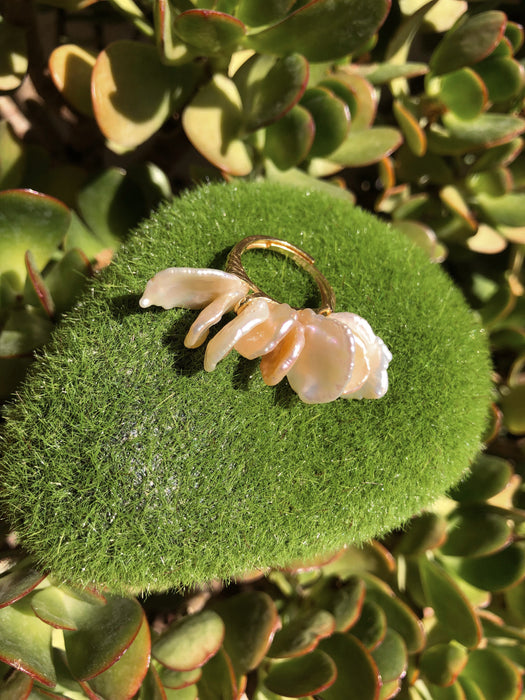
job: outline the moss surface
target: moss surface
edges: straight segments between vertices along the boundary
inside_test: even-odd
[[[50,348],[36,365],[9,415],[3,434],[3,503],[26,548],[59,576],[76,582],[105,584],[115,589],[161,589],[234,576],[244,571],[310,557],[375,536],[399,524],[432,501],[458,479],[478,450],[490,393],[489,358],[486,339],[460,295],[443,271],[386,224],[341,200],[271,185],[214,185],[183,196],[148,220],[60,327]],[[223,267],[228,250],[245,235],[281,236],[310,253],[336,291],[337,308],[362,314],[391,349],[390,388],[384,399],[306,405],[291,391],[286,380],[272,389],[262,384],[257,361],[247,361],[234,352],[210,374],[202,370],[204,347],[187,351],[182,341],[197,311],[140,309],[137,302],[149,277],[167,266]],[[251,250],[243,258],[254,280],[266,291],[294,305],[317,305],[316,289],[306,274],[282,255]]]

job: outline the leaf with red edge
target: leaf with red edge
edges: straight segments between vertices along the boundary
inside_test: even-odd
[[[151,664],[139,691],[138,700],[167,700],[166,691],[162,686],[158,673],[153,665]]]
[[[299,54],[291,54],[280,59],[274,56],[256,54],[243,63],[233,76],[233,81],[237,88],[242,102],[244,128],[248,131],[252,131],[272,123],[284,116],[301,98],[305,90],[308,80],[309,70],[308,63],[304,57]]]
[[[49,58],[48,64],[51,77],[55,85],[69,103],[82,114],[92,117],[93,113],[90,84],[92,72],[96,59],[95,55],[79,46],[72,44],[62,44],[53,50]]]
[[[0,681],[0,697],[4,700],[27,700],[31,693],[34,682],[32,677],[21,671],[14,671],[7,676],[4,680]]]
[[[198,694],[199,700],[236,700],[241,694],[238,687],[238,683],[232,663],[227,653],[221,648],[218,653],[209,660],[202,669],[202,675],[197,684]]]
[[[310,152],[311,157],[322,157],[327,156],[335,150],[343,141],[347,135],[350,127],[350,111],[347,104],[326,87],[316,87],[307,89],[301,100],[301,105],[309,111],[313,118],[315,125],[315,135]]]
[[[307,654],[283,661],[273,665],[264,680],[265,685],[273,692],[283,696],[296,698],[316,695],[333,685],[337,677],[337,669],[335,663],[327,653],[320,650],[315,650]]]
[[[488,648],[486,649],[475,649],[469,655],[467,664],[460,677],[464,677],[475,682],[482,692],[485,700],[514,700],[519,697],[522,687],[521,673],[516,665],[495,649]]]
[[[88,277],[92,274],[93,270],[89,260],[81,250],[74,248],[66,253],[50,271],[46,276],[45,280],[50,293],[54,301],[56,312],[61,314],[69,310],[86,287]]]
[[[24,293],[27,303],[42,307],[48,317],[53,318],[55,311],[55,305],[51,294],[40,272],[37,267],[33,256],[30,250],[27,250],[25,254],[25,261],[27,273],[26,286]]]
[[[237,676],[243,675],[249,671],[257,667],[266,654],[275,633],[281,624],[274,601],[265,593],[257,591],[246,591],[218,603],[215,609],[224,622],[226,630],[224,641],[224,647],[232,662]]]
[[[51,640],[52,628],[34,615],[30,605],[30,598],[26,597],[16,602],[0,609],[0,660],[5,662],[24,672],[45,685],[51,687],[56,684],[56,676],[51,654]]]
[[[452,684],[456,679],[459,674],[464,668],[468,659],[468,653],[464,647],[455,641],[445,643],[438,643],[426,649],[421,656],[420,661],[420,668],[431,683],[442,686],[447,686]]]
[[[286,658],[304,655],[314,649],[321,639],[332,634],[335,628],[335,617],[325,610],[318,610],[314,609],[300,615],[293,619],[277,632],[267,653],[269,658]]]
[[[19,563],[5,575],[0,578],[0,609],[13,603],[29,593],[40,583],[46,578],[46,574],[42,574],[42,572],[35,569],[30,558],[26,558]]]
[[[323,578],[320,585],[313,590],[311,595],[317,605],[331,613],[335,619],[335,630],[342,632],[348,630],[356,621],[360,615],[366,591],[364,581],[356,576],[352,576],[344,581],[332,576]]]
[[[150,661],[151,642],[149,625],[143,612],[143,619],[139,631],[131,644],[117,661],[105,671],[88,682],[90,689],[106,700],[129,700],[133,697],[140,687],[148,669]]]
[[[399,130],[390,127],[379,126],[361,131],[351,131],[338,149],[330,155],[330,160],[346,167],[360,167],[378,162],[396,150],[404,140]]]
[[[180,38],[192,46],[202,55],[211,56],[222,53],[229,54],[240,44],[246,32],[246,28],[240,20],[226,13],[213,10],[199,9],[190,9],[179,14],[174,21],[174,29]]]
[[[382,642],[385,637],[387,629],[387,620],[384,612],[380,605],[370,600],[365,600],[358,621],[350,628],[351,634],[361,641],[368,650],[372,651]]]
[[[182,618],[170,626],[165,633],[154,642],[152,649],[152,656],[169,669],[180,671],[189,671],[201,667],[212,657],[217,653],[223,642],[225,631],[224,623],[221,618],[216,612],[209,610],[204,610],[198,613]]]
[[[139,603],[133,599],[109,597],[105,606],[84,604],[84,608],[76,621],[77,631],[64,631],[64,641],[67,658],[73,676],[79,680],[88,680],[100,674],[114,664],[131,645],[138,633],[143,619],[143,611]]]
[[[320,644],[320,648],[332,658],[337,668],[337,679],[329,688],[320,693],[321,700],[376,700],[379,693],[381,682],[377,666],[371,655],[362,644],[353,636],[340,633],[336,633],[329,638],[324,640]]]
[[[308,154],[313,141],[315,130],[315,124],[309,112],[300,105],[296,105],[282,117],[267,128],[264,148],[266,154],[280,170],[287,170],[301,163]]]
[[[281,56],[293,52],[299,52],[312,62],[328,61],[345,56],[361,46],[379,29],[385,18],[390,6],[390,0],[314,0],[301,7],[280,22],[269,27],[260,32],[251,34],[246,39],[246,45],[261,53],[273,53]]]
[[[202,676],[202,667],[197,668],[190,671],[174,671],[165,667],[161,667],[159,674],[163,687],[170,689],[180,689],[190,685],[196,684]]]

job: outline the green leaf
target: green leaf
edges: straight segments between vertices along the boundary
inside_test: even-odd
[[[514,543],[500,551],[491,555],[470,559],[460,559],[456,567],[457,573],[469,583],[479,588],[493,592],[502,590],[519,582],[525,575],[525,543]]]
[[[471,648],[476,647],[481,639],[481,626],[478,618],[472,606],[456,584],[443,568],[437,564],[425,558],[421,558],[419,564],[421,578],[423,587],[428,603],[434,610],[436,617],[441,625],[451,637],[467,647]]]
[[[0,333],[0,358],[31,357],[34,350],[41,347],[49,341],[53,326],[50,320],[44,317],[34,309],[26,308],[12,310]]]
[[[273,637],[280,624],[277,610],[273,601],[267,594],[257,591],[246,591],[218,603],[215,609],[222,619],[226,629],[224,641],[224,648],[231,660],[237,676],[242,675],[258,666],[270,646]]]
[[[434,51],[430,59],[430,68],[436,74],[449,73],[465,66],[470,66],[480,61],[491,53],[498,44],[502,37],[506,26],[506,17],[504,13],[499,11],[488,11],[469,16],[465,14],[443,38]]]
[[[443,517],[436,513],[430,512],[426,512],[414,517],[409,523],[397,547],[398,552],[405,555],[420,555],[427,551],[439,547],[444,541],[446,537],[446,521]]]
[[[465,677],[459,677],[458,682],[464,692],[465,700],[486,700],[478,685],[474,681],[469,678]]]
[[[198,687],[195,685],[191,685],[184,688],[174,690],[164,689],[166,700],[201,700],[200,695],[198,698]],[[234,700],[234,698],[228,694],[224,696],[219,695],[214,695],[209,698],[203,696],[202,700],[222,700],[222,697],[230,698]]]
[[[197,684],[198,694],[199,700],[234,700],[239,696],[236,677],[231,660],[222,647],[216,655],[207,662],[202,669],[202,675]]]
[[[326,564],[323,568],[323,572],[326,576],[333,575],[345,580],[353,576],[371,573],[380,578],[387,579],[394,573],[396,565],[395,560],[391,553],[384,546],[375,540],[371,540],[362,544],[361,546],[349,545],[343,550],[343,553]]]
[[[92,602],[87,602],[81,598],[76,596],[72,590],[51,585],[41,590],[36,591],[31,600],[31,606],[34,612],[40,619],[53,627],[70,630],[77,630],[82,624],[82,620],[88,618],[94,609]]]
[[[256,54],[241,65],[232,78],[238,90],[242,103],[244,127],[247,131],[253,131],[276,121],[286,114],[299,100],[303,94],[308,80],[308,64],[304,57],[298,54],[291,54],[283,58],[277,58],[273,56]]]
[[[461,119],[469,120],[478,117],[486,107],[488,96],[484,82],[476,72],[470,68],[462,68],[439,77],[434,77],[428,81],[427,88],[428,94],[439,99],[444,105]]]
[[[91,78],[96,59],[94,54],[74,44],[62,44],[54,49],[47,60],[51,77],[56,87],[70,104],[82,114],[90,117],[94,115],[91,97]]]
[[[40,583],[47,577],[33,567],[31,558],[26,558],[17,564],[0,578],[0,609],[13,603],[29,593]]]
[[[22,144],[15,134],[9,122],[5,121],[0,121],[0,189],[4,190],[18,187],[24,173],[26,157],[24,148]]]
[[[143,620],[143,610],[135,599],[109,597],[106,606],[84,604],[84,608],[76,607],[81,613],[76,620],[77,631],[64,631],[64,640],[68,663],[74,677],[79,680],[88,680],[103,672],[116,662],[131,645],[138,633]]]
[[[472,465],[467,477],[449,491],[449,497],[462,503],[470,503],[486,500],[497,494],[506,487],[513,473],[512,467],[508,461],[493,455],[481,454]]]
[[[393,111],[397,122],[405,138],[407,145],[416,156],[420,157],[426,152],[427,144],[426,136],[417,119],[407,106],[399,100],[394,100],[393,105]]]
[[[71,308],[76,300],[85,289],[88,277],[92,274],[92,268],[90,262],[83,252],[77,249],[70,249],[50,271],[46,277],[46,283],[48,287],[55,304],[55,309],[58,314],[63,314]]]
[[[350,126],[350,110],[346,103],[325,87],[316,87],[307,90],[301,100],[301,104],[312,115],[315,126],[315,134],[310,153],[310,157],[321,157],[330,155],[344,140],[348,133]]]
[[[337,680],[327,689],[320,693],[321,700],[376,700],[380,685],[379,673],[373,658],[363,645],[355,637],[341,633],[336,633],[327,639],[321,641],[320,648],[332,658],[337,668]]]
[[[273,665],[264,680],[265,685],[273,692],[288,697],[303,697],[321,693],[334,684],[337,676],[337,668],[331,657],[326,653],[320,650],[316,650],[293,659],[289,659]]]
[[[92,72],[92,88],[93,107],[98,126],[106,138],[120,150],[130,150],[144,142],[158,130],[171,113],[173,105],[172,92],[175,86],[187,96],[195,87],[196,73],[192,66],[167,66],[161,63],[155,46],[128,40],[122,40],[111,43],[99,54]]]
[[[392,629],[387,629],[386,634],[380,645],[372,651],[372,657],[376,663],[383,683],[387,683],[391,681],[399,679],[405,675],[408,662],[406,646],[401,636]]]
[[[504,393],[500,401],[504,416],[505,423],[510,432],[517,435],[525,434],[525,384],[518,384]]]
[[[424,647],[425,641],[425,637],[422,625],[420,621],[409,607],[395,595],[393,591],[385,584],[370,576],[366,576],[367,590],[367,599],[379,605],[383,610],[387,618],[388,626],[392,628],[399,633],[405,642],[409,653],[416,653]]]
[[[511,115],[505,115],[494,113],[485,113],[473,120],[462,120],[450,113],[443,115],[444,128],[436,124],[431,125],[427,135],[430,150],[442,155],[459,155],[477,149],[491,147],[510,141],[525,130],[525,120]]]
[[[365,600],[358,621],[351,627],[351,634],[362,642],[366,648],[370,651],[376,648],[382,641],[385,637],[387,629],[387,621],[386,616],[382,608],[376,603],[370,600]]]
[[[0,680],[0,696],[5,700],[26,700],[30,695],[34,682],[32,677],[20,671],[14,671],[8,676],[6,680]]]
[[[0,609],[0,660],[14,666],[46,686],[54,686],[56,682],[56,675],[51,656],[51,627],[40,620],[33,614],[28,597]]]
[[[192,46],[202,55],[210,56],[222,53],[228,54],[234,51],[245,35],[246,29],[243,23],[237,18],[225,13],[212,10],[193,9],[181,13],[175,18],[174,29],[180,38]]]
[[[360,615],[366,591],[365,585],[362,579],[352,576],[344,581],[333,576],[323,578],[319,587],[312,591],[311,596],[318,606],[330,612],[335,619],[335,630],[342,632],[347,631],[356,621]]]
[[[523,66],[515,60],[506,57],[494,58],[490,57],[476,65],[476,71],[482,79],[488,90],[488,94],[489,100],[493,103],[503,102],[509,100],[518,95],[523,86],[525,72]]]
[[[525,193],[512,193],[497,197],[482,193],[477,195],[477,202],[485,215],[490,221],[496,225],[501,225],[513,227],[523,226],[525,221]]]
[[[315,609],[295,617],[280,630],[276,634],[266,656],[273,658],[286,658],[304,655],[314,649],[322,638],[329,636],[335,630],[335,618],[328,611]]]
[[[424,650],[420,658],[420,670],[428,679],[432,683],[441,686],[448,686],[455,682],[457,677],[465,667],[469,655],[463,646],[454,641],[446,643],[438,643]]]
[[[188,671],[174,671],[163,666],[160,670],[159,675],[163,686],[172,689],[179,689],[197,683],[200,679],[202,675],[202,669],[201,667]]]
[[[8,91],[15,90],[21,83],[27,70],[28,65],[26,31],[23,27],[17,26],[8,22],[2,17],[0,17],[0,91]]]
[[[158,0],[154,6],[155,33],[160,54],[160,60],[167,65],[180,65],[188,62],[192,60],[196,57],[197,51],[185,43],[175,34],[174,27],[174,18],[176,15],[176,10],[172,5],[171,0]]]
[[[47,285],[35,264],[34,257],[29,249],[25,254],[25,259],[27,274],[24,292],[24,298],[27,303],[37,308],[43,309],[48,318],[53,318],[55,311],[55,307],[54,302]]]
[[[399,131],[391,127],[374,127],[361,131],[351,131],[342,144],[335,152],[330,155],[330,160],[346,167],[360,167],[375,163],[394,152],[402,144],[402,137]]]
[[[133,641],[122,656],[105,671],[88,682],[89,688],[103,698],[114,700],[127,700],[135,695],[141,685],[149,666],[151,645],[149,624],[144,614],[139,631]]]
[[[409,62],[401,64],[397,64],[386,62],[384,63],[372,63],[354,66],[359,70],[360,74],[368,80],[372,85],[380,85],[401,78],[411,78],[424,75],[429,71],[428,67],[426,63]]]
[[[253,168],[251,157],[247,146],[239,137],[243,118],[241,98],[234,82],[220,73],[214,75],[211,81],[201,88],[182,114],[182,125],[188,138],[196,149],[217,168],[233,175],[241,176],[249,174]]]
[[[449,529],[447,539],[440,550],[446,555],[461,557],[476,557],[494,553],[509,544],[512,537],[512,528],[507,517],[497,509],[492,509],[487,505],[464,507],[457,510],[449,517]]]
[[[278,23],[258,33],[248,35],[246,44],[260,53],[274,53],[282,56],[295,51],[303,55],[310,61],[319,62],[340,58],[357,49],[375,33],[384,20],[389,8],[388,0],[312,0]]]
[[[320,180],[297,168],[291,168],[285,171],[279,170],[271,161],[267,160],[265,164],[266,178],[269,180],[283,183],[290,186],[299,188],[303,190],[307,189],[324,192],[335,198],[340,198],[355,203],[355,197],[352,192],[338,185],[324,180]]]
[[[343,100],[349,106],[351,114],[351,128],[353,132],[359,130],[368,129],[373,123],[376,117],[378,98],[376,90],[370,82],[360,75],[341,68],[334,76],[320,82],[320,86],[326,87]]]
[[[273,23],[283,18],[289,11],[291,7],[295,4],[295,0],[265,0],[265,2],[260,2],[260,0],[240,0],[237,4],[235,12],[236,16],[243,22],[252,27],[256,27]]]
[[[63,242],[64,250],[67,251],[74,249],[79,249],[87,256],[89,260],[94,260],[107,246],[91,231],[85,225],[75,212],[72,210],[71,222]],[[114,246],[118,245],[115,241]]]
[[[513,700],[518,697],[521,690],[521,675],[515,665],[494,649],[477,649],[470,652],[466,667],[461,676],[474,681],[480,689],[486,700]]]
[[[217,653],[224,639],[225,629],[224,623],[218,614],[210,610],[204,610],[198,613],[182,618],[168,628],[166,632],[154,642],[152,650],[153,657],[170,669],[177,671],[189,671],[202,666]]]
[[[116,168],[109,168],[93,178],[80,192],[78,198],[78,208],[83,219],[99,240],[108,248],[117,249],[122,241],[133,227],[148,213],[143,197],[139,188],[126,174],[123,170]]]
[[[315,124],[309,112],[300,105],[296,105],[292,109],[266,129],[266,134],[264,150],[267,157],[271,159],[280,170],[287,170],[302,162],[306,157],[311,147],[315,131]]]
[[[458,681],[449,686],[443,687],[429,684],[428,687],[432,700],[465,700],[465,696],[462,687]]]
[[[64,204],[53,198],[39,193],[27,190],[9,190],[0,193],[0,274],[9,273],[11,282],[20,290],[26,275],[24,256],[27,249],[31,249],[37,269],[42,270],[48,262],[66,233],[70,220],[70,211]]]
[[[158,674],[153,664],[151,664],[139,691],[138,700],[167,700],[166,689],[163,687]]]
[[[513,54],[516,54],[522,46],[524,42],[524,30],[521,25],[511,21],[508,21],[505,30],[505,37],[510,41],[512,48]]]

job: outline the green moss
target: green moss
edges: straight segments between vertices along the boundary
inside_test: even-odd
[[[77,582],[105,584],[116,590],[189,586],[215,578],[226,579],[247,570],[307,558],[386,532],[429,504],[455,482],[478,451],[490,394],[489,359],[485,335],[444,272],[393,230],[369,214],[328,196],[269,185],[238,184],[197,189],[163,208],[142,226],[113,264],[97,281],[62,325],[9,412],[3,435],[3,504],[25,547],[58,576]],[[282,237],[310,252],[336,291],[338,310],[351,310],[365,317],[391,349],[390,388],[383,400],[339,400],[325,405],[305,405],[284,382],[272,389],[263,385],[257,365],[233,353],[210,374],[202,370],[204,348],[185,350],[182,339],[197,313],[189,310],[141,310],[137,304],[146,282],[157,271],[169,266],[223,267],[228,250],[242,237],[255,234]],[[316,304],[315,289],[302,271],[281,255],[251,250],[243,259],[259,286],[294,304]]]

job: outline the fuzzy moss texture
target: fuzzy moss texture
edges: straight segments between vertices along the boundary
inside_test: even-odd
[[[76,583],[105,585],[116,591],[159,590],[233,577],[246,571],[306,559],[386,532],[429,504],[457,481],[479,449],[491,390],[487,339],[447,275],[387,224],[344,201],[271,184],[241,184],[201,187],[166,205],[142,226],[61,326],[9,411],[3,434],[1,503],[27,550],[59,577]],[[335,290],[338,310],[354,311],[366,318],[392,351],[389,392],[382,400],[343,400],[321,405],[304,405],[284,381],[274,389],[264,386],[256,361],[247,361],[233,351],[211,374],[203,370],[204,347],[188,351],[182,341],[197,311],[140,309],[137,302],[149,277],[168,266],[223,268],[228,250],[246,235],[282,237],[310,253]],[[242,258],[253,280],[268,293],[297,307],[318,305],[316,289],[307,274],[284,256],[266,251],[248,251]]]

